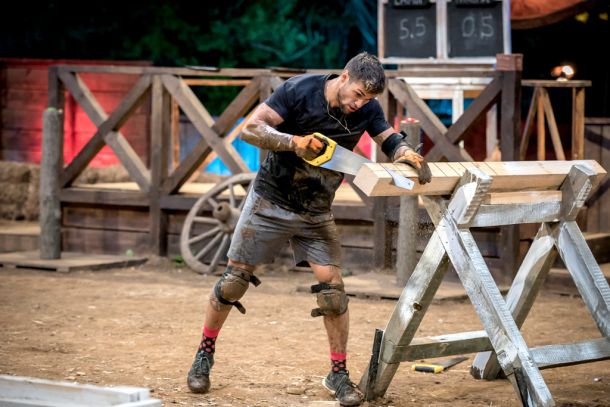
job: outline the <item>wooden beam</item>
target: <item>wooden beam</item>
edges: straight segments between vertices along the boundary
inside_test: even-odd
[[[553,144],[556,157],[557,160],[565,160],[565,155],[554,114],[553,110],[548,93],[544,88],[540,88],[540,99],[541,99],[548,126]]]
[[[64,170],[61,176],[61,186],[64,187],[71,185],[72,183],[101,149],[104,145],[104,138],[108,132],[115,131],[119,129],[122,125],[140,105],[147,95],[150,85],[150,76],[142,76],[130,90],[115,109],[108,118],[104,111],[92,111],[91,114],[95,116],[105,118],[99,123],[95,123],[98,128],[96,132],[93,136],[78,153]],[[74,91],[86,93],[91,93],[86,89],[74,88]],[[90,110],[98,103],[88,102]]]
[[[557,252],[553,250],[554,246],[553,232],[556,226],[542,224],[521,265],[506,297],[506,303],[517,326],[521,328],[554,261],[556,257]],[[494,352],[484,352],[476,355],[475,359],[471,367],[471,375],[478,379],[494,380],[498,375],[501,368]]]
[[[595,174],[594,180],[599,183],[606,175],[605,169],[594,160],[581,160],[577,161],[537,161],[457,163],[429,163],[433,176],[431,182],[420,186],[417,180],[417,173],[413,168],[405,164],[370,163],[362,166],[356,175],[354,182],[367,196],[432,195],[446,195],[451,193],[455,188],[460,178],[468,168],[476,167],[485,173],[493,177],[490,192],[501,192],[535,190],[558,190],[565,179],[573,165],[581,165],[589,169]],[[414,188],[410,191],[391,185],[391,177],[385,168],[393,170],[415,182]]]
[[[530,103],[520,143],[519,158],[520,160],[524,160],[526,158],[527,150],[529,143],[532,127],[536,115],[536,111],[538,101],[539,93],[539,88],[535,87],[533,91],[532,97]]]
[[[610,359],[610,339],[608,337],[568,344],[550,345],[533,348],[531,350],[535,363],[542,369],[573,365]]]
[[[212,129],[213,123],[210,123],[211,118],[208,112],[197,98],[190,88],[179,79],[169,75],[163,75],[162,78],[164,86],[178,102],[185,113],[189,118],[210,147],[217,153],[225,165],[235,174],[249,171],[247,166],[232,145],[228,144]]]
[[[606,279],[587,244],[585,239],[575,221],[562,222],[556,234],[556,247],[570,274],[574,280],[575,284],[601,333],[606,337],[610,337],[610,288]]]
[[[236,121],[245,115],[258,100],[260,83],[261,83],[260,78],[254,78],[247,86],[243,88],[237,96],[225,109],[217,121],[213,124],[212,129],[222,137],[225,134],[233,127]]]
[[[426,104],[409,85],[403,81],[398,79],[390,79],[388,82],[388,89],[399,102],[406,106],[410,116],[418,119],[421,123],[422,129],[435,144],[439,146],[445,157],[455,161],[468,161],[472,159],[467,153],[447,140],[445,136],[447,129],[444,125]]]
[[[137,183],[140,189],[144,192],[148,192],[150,188],[150,173],[138,155],[124,137],[121,133],[112,131],[106,134],[104,138],[105,143],[110,146],[113,151],[123,166],[127,171],[132,179]]]
[[[387,352],[393,355],[390,361],[394,363],[450,356],[493,350],[493,348],[486,333],[483,329],[482,331],[477,331],[449,334],[430,337],[423,337],[413,338],[411,342],[406,346],[402,345],[396,346],[390,342],[386,342]]]
[[[584,87],[572,88],[572,143],[572,150],[571,159],[584,159],[584,141],[585,119],[585,91]]]
[[[501,91],[502,83],[500,79],[494,78],[471,104],[455,123],[452,124],[445,134],[446,139],[451,143],[459,142],[468,132],[473,126],[478,118],[486,113],[491,107],[497,103]],[[439,161],[444,155],[440,145],[435,145],[426,155],[427,161]]]
[[[150,251],[156,255],[163,256],[167,254],[167,233],[168,217],[167,212],[163,211],[160,205],[162,190],[162,184],[167,175],[168,167],[168,147],[169,135],[166,124],[171,116],[171,101],[169,95],[164,90],[160,76],[155,76],[152,83],[151,130],[151,185],[149,196]]]
[[[390,383],[399,366],[399,362],[395,360],[392,350],[400,346],[405,346],[410,343],[422,320],[444,276],[448,266],[448,258],[444,249],[438,233],[434,232],[430,238],[421,258],[407,283],[389,320],[384,333],[376,381],[371,387],[373,391],[367,395],[368,400],[372,400],[385,394]],[[363,389],[368,387],[368,375],[366,370],[362,376],[359,387]]]
[[[43,113],[43,127],[42,148],[39,195],[40,201],[40,259],[59,259],[61,255],[61,204],[59,194],[60,188],[59,177],[61,169],[63,153],[63,112],[53,107],[49,107]]]

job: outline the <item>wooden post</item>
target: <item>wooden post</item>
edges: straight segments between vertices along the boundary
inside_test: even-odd
[[[584,129],[585,125],[584,121],[585,113],[584,115],[585,105],[585,91],[584,87],[572,88],[572,160],[584,159]]]
[[[373,204],[374,238],[375,244],[373,248],[373,263],[375,268],[382,269],[386,269],[391,267],[392,232],[388,224],[386,213],[388,206],[388,197],[381,197],[376,199]],[[387,120],[392,126],[396,113],[397,104],[396,100],[386,88],[383,93],[381,99],[381,104],[386,114]],[[378,145],[376,145],[377,152],[376,155],[378,162],[386,162],[387,158],[382,153]]]
[[[502,80],[501,105],[500,144],[501,156],[503,161],[519,160],[519,141],[521,117],[520,105],[521,97],[521,85],[523,54],[513,54],[509,55],[499,54],[497,58],[497,70],[502,72]],[[500,245],[503,269],[499,282],[510,282],[517,271],[520,251],[519,238],[519,225],[514,225],[501,227]]]
[[[63,161],[63,112],[53,107],[49,107],[43,113],[43,132],[40,183],[40,259],[59,259],[61,255],[61,205],[59,195],[60,190],[59,179]]]
[[[397,285],[402,286],[406,284],[414,269],[417,263],[416,254],[418,222],[418,196],[413,196],[404,195],[400,197],[400,205],[398,235],[396,247],[396,279]],[[407,133],[407,140],[411,145],[416,146],[420,141],[420,133],[421,127],[419,121],[412,119],[408,119],[400,122],[401,129]]]
[[[161,80],[159,76],[154,76],[152,83],[151,136],[151,183],[149,195],[150,203],[149,221],[150,223],[150,249],[151,253],[164,257],[167,253],[167,232],[168,216],[166,212],[161,208],[160,201],[162,193],[162,186],[167,176],[168,166],[169,150],[168,150],[170,131],[169,125],[171,113],[171,107],[169,95],[164,89]]]

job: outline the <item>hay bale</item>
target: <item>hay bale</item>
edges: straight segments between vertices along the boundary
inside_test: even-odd
[[[29,182],[29,178],[30,170],[29,164],[25,163],[16,162],[10,161],[0,161],[0,183],[22,183]]]
[[[24,204],[27,199],[28,195],[28,189],[29,183],[10,183],[7,182],[0,184],[0,203],[9,203]]]
[[[28,191],[27,198],[23,206],[22,212],[25,220],[37,220],[39,216],[40,188],[40,166],[32,164],[30,167],[30,181],[28,185]]]
[[[15,203],[0,203],[0,218],[9,220],[13,221],[18,220],[23,220],[22,214],[20,212],[19,205]]]
[[[131,180],[126,170],[120,165],[100,168],[86,168],[80,176],[76,178],[75,183],[86,184],[121,182],[127,182]]]

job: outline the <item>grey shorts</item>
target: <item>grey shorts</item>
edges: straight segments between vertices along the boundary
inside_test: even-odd
[[[254,265],[273,263],[274,259],[284,248],[288,241],[291,245],[294,256],[295,264],[304,266],[307,261],[315,264],[340,266],[341,258],[341,250],[337,228],[332,213],[328,213],[317,215],[299,214],[286,210],[263,198],[252,189],[247,198],[232,238],[231,244],[228,252],[228,258],[234,261]]]

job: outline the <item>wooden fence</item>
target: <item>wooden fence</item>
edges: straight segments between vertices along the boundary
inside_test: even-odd
[[[190,209],[198,196],[179,193],[180,189],[206,160],[216,154],[234,175],[249,170],[230,142],[237,134],[230,132],[237,122],[295,72],[261,69],[223,69],[104,66],[78,66],[58,65],[49,68],[49,107],[64,110],[66,90],[72,95],[97,128],[94,134],[69,164],[58,163],[59,197],[66,217],[66,209],[73,205],[88,206],[81,216],[94,207],[102,207],[116,211],[125,208],[137,211],[140,218],[147,218],[147,248],[152,254],[166,255],[169,233],[179,227],[171,218]],[[409,116],[419,119],[426,135],[432,144],[424,156],[431,161],[470,161],[470,155],[460,144],[479,118],[495,105],[499,107],[499,132],[502,160],[517,160],[519,156],[521,67],[523,58],[519,55],[499,55],[496,69],[387,70],[388,86],[381,99],[390,123],[404,114],[405,108]],[[465,76],[490,78],[490,82],[455,124],[447,128],[408,84],[408,76],[442,77]],[[390,267],[392,246],[391,222],[397,221],[396,202],[389,198],[370,199],[361,195],[364,203],[334,205],[335,216],[339,221],[352,222],[373,221],[375,225],[373,255],[376,267]],[[109,146],[137,185],[134,190],[108,190],[82,187],[73,183],[103,146]],[[105,111],[80,76],[89,72],[96,72],[137,75],[138,80],[112,112]],[[201,138],[188,156],[174,166],[168,165],[168,158],[176,156],[171,147],[172,122],[176,109],[176,103],[201,134]],[[121,132],[121,127],[143,103],[150,103],[150,139],[149,164],[137,154]],[[215,121],[189,85],[218,85],[223,83],[244,85],[241,91]],[[505,227],[497,244],[503,250],[502,263],[511,276],[515,272],[519,246],[519,235],[516,227]],[[54,137],[56,143],[62,143],[61,129]],[[314,73],[339,73],[326,70],[308,70]]]

